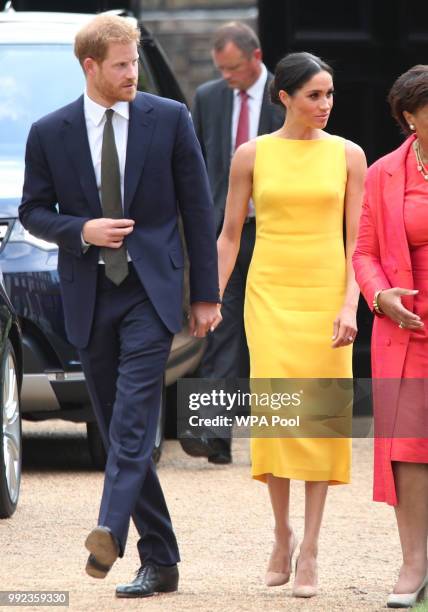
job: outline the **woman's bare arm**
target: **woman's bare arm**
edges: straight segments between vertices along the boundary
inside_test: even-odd
[[[239,250],[242,229],[248,210],[248,204],[252,194],[253,174],[256,150],[256,142],[252,140],[238,148],[232,160],[229,182],[229,187],[226,204],[223,228],[217,243],[219,263],[219,274],[220,294],[221,298],[234,267]]]

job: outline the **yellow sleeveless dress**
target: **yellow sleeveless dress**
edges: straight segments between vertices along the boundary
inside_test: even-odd
[[[333,321],[343,304],[346,286],[346,265],[343,236],[344,202],[347,175],[344,139],[335,136],[317,140],[292,140],[270,135],[257,137],[253,184],[253,197],[256,213],[256,241],[247,281],[244,318],[251,363],[251,378],[352,378],[352,346],[331,349]],[[351,444],[348,438],[251,438],[252,477],[266,483],[266,475],[309,481],[327,481],[331,484],[348,483],[350,476]]]

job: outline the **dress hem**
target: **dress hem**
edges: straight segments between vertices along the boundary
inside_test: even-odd
[[[350,476],[346,479],[333,479],[323,476],[313,477],[309,478],[301,476],[294,475],[290,473],[290,475],[280,474],[270,471],[268,472],[258,473],[252,473],[252,478],[261,482],[267,484],[267,475],[271,475],[278,478],[282,478],[286,479],[303,481],[308,482],[327,482],[329,486],[335,485],[339,485],[350,484]]]

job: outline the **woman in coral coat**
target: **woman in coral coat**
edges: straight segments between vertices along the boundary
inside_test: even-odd
[[[388,600],[388,607],[407,607],[414,604],[427,584],[428,490],[428,421],[427,388],[423,386],[428,377],[428,66],[418,65],[399,77],[392,87],[389,97],[392,113],[408,137],[399,148],[377,161],[368,171],[365,198],[357,246],[353,258],[356,277],[362,292],[375,315],[372,338],[372,360],[375,424],[374,499],[394,505],[404,561],[397,582]]]

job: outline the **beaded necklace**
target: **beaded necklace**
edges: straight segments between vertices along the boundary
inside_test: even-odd
[[[423,162],[420,145],[419,140],[415,140],[413,144],[413,149],[414,149],[417,162],[417,168],[418,170],[422,175],[425,180],[428,181],[428,169]]]

